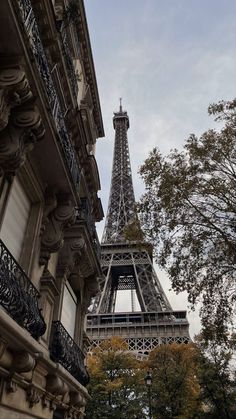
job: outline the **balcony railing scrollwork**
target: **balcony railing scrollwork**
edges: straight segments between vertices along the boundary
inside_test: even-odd
[[[91,207],[87,198],[82,198],[80,207],[77,208],[76,213],[76,217],[77,221],[84,221],[86,224],[92,240],[93,247],[96,252],[99,259],[101,258],[101,248],[99,240],[97,234],[95,224],[93,220]]]
[[[35,287],[1,240],[0,241],[0,304],[7,312],[19,325],[23,327],[36,339],[37,339],[45,333],[46,329],[46,325],[41,313],[41,311],[38,306],[38,300],[40,296],[39,292]]]
[[[60,29],[60,36],[61,34],[63,53],[67,70],[67,72],[70,82],[74,98],[77,100],[78,90],[78,82],[73,61],[68,43],[66,30],[63,24],[62,25]]]
[[[74,149],[71,142],[69,134],[66,127],[64,118],[57,93],[53,81],[47,59],[41,39],[39,29],[35,17],[31,2],[31,0],[18,0],[18,3],[22,21],[28,35],[31,47],[44,87],[49,103],[52,115],[54,119],[60,142],[74,185],[78,188],[80,176],[80,171],[77,163]]]
[[[89,376],[84,365],[84,354],[75,342],[68,333],[60,321],[54,321],[52,324],[51,342],[50,349],[50,355],[53,361],[59,363],[79,382],[84,386],[88,384],[89,380]]]

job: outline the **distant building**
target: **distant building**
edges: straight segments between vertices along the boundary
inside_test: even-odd
[[[102,219],[103,211],[97,192],[100,188],[99,175],[94,153],[96,138],[104,136],[103,124],[83,0],[2,0],[0,6],[0,237],[0,375],[1,382],[0,419],[59,418],[82,418],[88,394],[85,387],[88,381],[88,375],[84,363],[87,341],[84,331],[84,318],[91,299],[97,293],[97,282],[101,272],[99,261],[99,246],[94,223]]]

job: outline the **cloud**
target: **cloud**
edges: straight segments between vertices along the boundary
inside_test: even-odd
[[[236,58],[235,51],[236,37],[235,24],[236,2],[232,0],[221,1],[169,0],[121,0],[117,2],[109,0],[86,0],[85,3],[93,51],[106,135],[106,139],[99,140],[97,146],[97,159],[99,167],[102,187],[101,196],[105,213],[107,208],[109,192],[114,140],[114,132],[112,124],[113,111],[117,110],[119,105],[118,97],[123,97],[124,108],[127,109],[130,119],[130,129],[128,133],[134,187],[137,198],[143,191],[143,186],[137,170],[154,146],[158,146],[165,155],[172,147],[180,148],[189,134],[193,132],[199,135],[207,129],[215,125],[214,121],[206,114],[209,103],[223,99],[229,99],[235,96],[234,86],[235,82]],[[165,275],[160,273],[161,282],[166,285],[165,291],[172,300],[174,307],[187,308],[187,299],[181,295],[177,296],[167,290],[171,288]],[[199,319],[196,312],[189,315],[194,331],[199,328]],[[104,223],[100,223],[98,229],[100,238]]]

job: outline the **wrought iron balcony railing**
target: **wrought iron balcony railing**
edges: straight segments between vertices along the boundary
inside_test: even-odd
[[[45,333],[46,329],[46,325],[41,313],[41,311],[38,306],[38,301],[40,294],[22,269],[8,250],[4,243],[0,239],[0,304],[7,312],[19,325],[23,327],[36,339],[37,339]]]
[[[84,221],[86,224],[91,237],[93,246],[96,252],[99,259],[101,258],[101,248],[99,240],[97,234],[95,224],[93,220],[91,207],[87,198],[82,198],[80,207],[77,208],[76,213],[76,217],[77,221]]]
[[[73,181],[76,188],[78,187],[80,176],[80,171],[77,163],[74,149],[71,142],[69,134],[66,127],[58,96],[52,78],[46,55],[44,49],[41,39],[39,29],[35,17],[31,2],[30,0],[18,0],[19,8],[23,24],[28,35],[31,47],[45,90],[49,103],[52,115],[57,129],[59,140]]]
[[[84,365],[84,354],[75,342],[71,337],[63,326],[60,321],[53,321],[52,324],[51,340],[50,349],[50,355],[53,361],[59,363],[78,381],[84,386],[88,384],[89,380],[89,376]]]
[[[63,25],[63,22],[60,31],[62,42],[63,53],[67,70],[68,75],[70,82],[72,90],[75,100],[77,100],[78,90],[78,82],[74,66],[73,61],[68,43],[66,30]]]

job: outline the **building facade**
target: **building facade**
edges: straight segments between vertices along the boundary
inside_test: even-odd
[[[100,249],[94,222],[102,220],[103,212],[97,193],[100,188],[99,176],[94,152],[97,138],[104,136],[104,132],[95,73],[83,0],[2,0],[0,6],[0,238],[0,415],[0,419],[59,418],[83,418],[84,407],[89,396],[85,387],[89,379],[84,363],[84,355],[88,344],[84,329],[84,318],[91,299],[96,294],[98,280],[101,275],[99,260]]]

